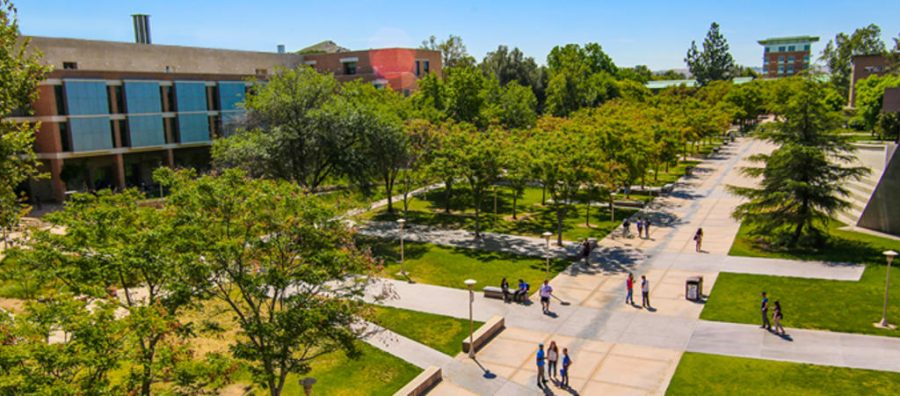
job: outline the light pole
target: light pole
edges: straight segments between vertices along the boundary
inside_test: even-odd
[[[405,269],[404,258],[404,231],[405,219],[397,219],[397,222],[399,227],[400,249],[400,256],[401,272],[400,270],[401,275],[408,277]]]
[[[318,381],[314,378],[310,377],[307,377],[300,381],[300,384],[303,386],[304,392],[306,396],[310,396],[312,391],[312,386]]]
[[[887,316],[888,298],[889,294],[890,278],[891,265],[894,258],[898,253],[892,250],[889,250],[882,253],[886,256],[887,264],[886,281],[883,310],[883,316],[879,324],[879,327],[890,329],[895,328],[888,323]]]
[[[549,232],[545,232],[541,235],[545,238],[546,244],[546,269],[547,275],[549,275],[550,269],[550,239],[553,235],[554,234],[548,231]]]
[[[468,355],[471,359],[475,357],[475,347],[473,341],[474,326],[473,315],[474,292],[473,288],[477,281],[472,279],[468,279],[464,281],[464,282],[468,289],[469,293],[469,311],[470,327],[469,346]]]
[[[616,192],[611,192],[610,195],[610,205],[611,221],[613,222],[615,221],[614,210],[614,204],[615,198],[617,194]]]

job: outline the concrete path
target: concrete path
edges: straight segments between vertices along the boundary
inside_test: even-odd
[[[383,198],[385,199],[378,200],[363,208],[354,209],[346,212],[342,217],[345,218],[353,217],[388,205],[388,198]],[[444,187],[444,183],[437,183],[431,185],[419,188],[414,190],[409,193],[409,197],[414,197],[432,190]],[[403,194],[398,194],[391,197],[392,202],[395,204],[400,203],[402,206],[403,198]]]
[[[791,329],[792,342],[750,325],[709,322],[698,319],[704,305],[684,299],[684,281],[688,276],[703,275],[707,293],[721,271],[856,281],[862,275],[863,267],[836,263],[787,261],[726,256],[740,225],[729,216],[741,200],[727,192],[725,184],[751,185],[755,182],[741,175],[738,168],[748,165],[744,157],[773,149],[768,143],[744,139],[696,168],[692,178],[683,178],[669,196],[659,199],[639,215],[652,218],[654,226],[648,239],[625,236],[620,230],[601,241],[590,266],[576,263],[551,281],[556,295],[571,305],[552,304],[553,315],[542,315],[536,306],[509,304],[479,296],[474,301],[475,319],[484,320],[498,313],[506,317],[507,328],[480,352],[476,363],[465,357],[456,357],[462,364],[490,370],[508,381],[506,386],[474,389],[477,394],[523,394],[504,389],[514,383],[531,389],[527,394],[539,394],[535,381],[534,355],[537,343],[555,341],[573,352],[572,388],[581,394],[663,394],[684,351],[767,358],[799,362],[898,371],[896,362],[900,362],[900,339]],[[468,315],[468,291],[387,280],[393,285],[398,299],[386,301],[388,305],[464,318]],[[476,242],[470,233],[412,227],[407,228],[407,239],[462,247],[508,251],[512,253],[544,256],[545,242],[539,239],[491,234]],[[629,271],[650,280],[652,310],[624,304],[624,280]],[[362,232],[385,237],[397,237],[392,224],[376,224]],[[705,235],[702,252],[696,253],[692,234],[701,226]],[[438,387],[434,392],[450,394],[450,385]],[[566,249],[558,249],[555,254],[568,254]],[[871,356],[867,361],[856,357]]]

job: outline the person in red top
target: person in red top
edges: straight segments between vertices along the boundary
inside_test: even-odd
[[[625,303],[628,304],[634,305],[633,296],[633,292],[634,280],[633,275],[629,272],[626,282],[626,296]]]

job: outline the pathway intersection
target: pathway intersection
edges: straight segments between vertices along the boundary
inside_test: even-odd
[[[554,317],[542,315],[538,308],[482,298],[479,292],[474,303],[475,320],[484,321],[495,315],[504,315],[507,328],[481,350],[474,361],[460,353],[456,358],[431,361],[415,356],[425,346],[388,332],[368,342],[415,364],[443,367],[445,381],[430,394],[476,394],[493,395],[538,394],[534,356],[538,344],[555,340],[559,346],[569,348],[574,363],[571,378],[572,392],[551,386],[549,394],[664,394],[683,352],[688,351],[900,372],[900,338],[790,329],[790,342],[751,325],[703,321],[698,318],[704,305],[684,299],[684,282],[688,276],[703,275],[705,294],[711,290],[720,271],[852,281],[860,280],[864,266],[819,262],[806,262],[726,256],[740,225],[729,216],[740,200],[726,191],[725,185],[750,185],[754,182],[739,173],[749,155],[771,151],[775,147],[759,140],[740,139],[715,157],[700,164],[691,178],[684,178],[671,195],[657,200],[641,213],[654,219],[650,239],[623,236],[620,230],[599,242],[588,266],[577,262],[551,280],[556,295],[572,305],[553,305]],[[405,235],[408,240],[477,249],[494,250],[543,257],[546,243],[541,239],[489,233],[480,241],[467,231],[435,229],[407,224]],[[397,298],[386,301],[386,305],[468,319],[468,292],[464,290],[383,279],[372,291],[388,283]],[[628,272],[650,279],[652,311],[624,304],[624,280]],[[393,223],[368,223],[359,232],[394,239],[398,234]],[[704,229],[703,253],[695,252],[692,237],[698,226]],[[572,242],[554,252],[558,255],[573,254],[579,246]],[[486,379],[483,370],[488,370],[496,376]]]

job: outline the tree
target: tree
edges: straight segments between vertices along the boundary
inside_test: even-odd
[[[652,80],[683,80],[688,78],[684,73],[674,70],[667,70],[663,72],[658,72],[652,76]]]
[[[479,66],[486,76],[494,75],[501,85],[505,86],[509,83],[514,81],[523,86],[530,88],[540,103],[543,99],[545,89],[544,85],[543,72],[532,57],[526,57],[517,47],[510,50],[504,45],[499,45],[496,51],[488,52],[482,61]]]
[[[237,339],[231,349],[234,356],[249,363],[253,381],[267,389],[272,396],[281,395],[288,374],[306,374],[317,357],[340,350],[355,358],[360,352],[356,343],[363,329],[356,325],[366,312],[362,297],[374,264],[371,259],[356,248],[348,231],[336,215],[313,198],[304,196],[304,191],[294,183],[247,178],[241,170],[227,170],[219,177],[197,175],[190,171],[175,171],[161,167],[155,176],[172,191],[166,200],[167,207],[171,205],[181,233],[190,244],[183,249],[198,258],[193,265],[208,276],[201,282],[209,286],[210,297],[227,304],[240,328]]]
[[[755,81],[749,83],[740,85],[729,91],[725,98],[736,110],[734,116],[738,121],[742,130],[745,130],[756,123],[757,118],[764,113],[764,93],[759,83]]]
[[[408,145],[404,167],[401,171],[404,219],[409,208],[409,198],[415,184],[425,182],[429,179],[428,167],[434,156],[434,152],[437,150],[440,140],[445,133],[442,126],[436,125],[426,120],[418,119],[413,119],[406,122],[403,129]]]
[[[848,97],[850,82],[853,56],[861,55],[884,54],[886,49],[885,45],[881,38],[881,28],[875,24],[871,24],[857,29],[850,35],[843,33],[838,33],[833,40],[829,40],[822,54],[821,58],[829,70],[831,83],[844,98]]]
[[[146,197],[134,189],[115,194],[108,190],[103,190],[95,194],[77,194],[68,200],[64,210],[49,214],[44,218],[50,223],[65,228],[66,232],[61,234],[43,230],[36,231],[20,259],[24,264],[52,275],[74,293],[98,300],[109,299],[110,290],[122,289],[122,298],[113,298],[108,302],[115,303],[127,314],[123,319],[129,342],[127,346],[134,350],[134,370],[130,374],[141,395],[150,395],[153,382],[157,381],[158,357],[161,350],[169,347],[170,340],[187,337],[187,328],[182,326],[178,316],[188,307],[192,306],[204,292],[202,285],[192,286],[207,279],[206,274],[193,265],[193,256],[184,253],[183,246],[174,230],[175,225],[167,212],[138,203]]]
[[[535,125],[537,118],[536,105],[537,107],[537,100],[530,88],[521,85],[514,80],[501,89],[495,103],[490,103],[488,109],[488,119],[495,119],[502,126],[507,129],[521,129],[530,128]]]
[[[587,150],[584,149],[587,141],[586,134],[581,131],[574,130],[574,125],[568,121],[554,125],[543,124],[549,128],[536,131],[534,137],[534,166],[540,170],[539,177],[551,199],[551,205],[556,215],[557,235],[557,244],[562,246],[562,240],[563,222],[573,206],[573,201],[577,192],[588,179],[589,175],[587,171],[588,161]]]
[[[28,114],[32,114],[31,103],[37,99],[38,92],[37,86],[49,69],[40,62],[40,52],[33,50],[30,54],[25,51],[31,41],[27,38],[20,40],[16,9],[10,0],[0,0],[0,67],[3,71],[0,80],[0,235],[4,244],[8,244],[8,235],[18,225],[20,218],[30,210],[25,204],[25,197],[17,195],[16,190],[19,185],[31,178],[39,176],[37,156],[34,151],[34,138],[40,124],[8,120],[14,112],[23,110]]]
[[[418,89],[411,98],[412,105],[418,112],[418,116],[413,118],[419,118],[428,120],[432,122],[441,122],[447,118],[447,88],[443,81],[434,74],[428,73],[417,82]]]
[[[476,64],[475,59],[469,55],[461,37],[450,34],[447,39],[439,42],[436,37],[432,35],[427,39],[423,41],[419,48],[429,50],[440,51],[442,55],[442,64],[444,68],[463,67],[471,67]]]
[[[726,40],[719,30],[719,25],[713,21],[703,43],[703,47],[702,51],[698,49],[695,41],[692,41],[691,46],[688,51],[685,60],[691,73],[701,86],[705,85],[712,81],[721,80],[729,80],[733,77],[733,73],[735,68],[734,61],[729,51],[729,46]]]
[[[887,75],[883,76],[873,75],[857,82],[856,87],[856,106],[858,115],[862,121],[862,125],[868,130],[872,131],[877,127],[880,115],[882,114],[882,105],[886,88],[893,88],[900,87],[900,76],[896,75]]]
[[[760,188],[728,186],[730,191],[749,199],[735,209],[733,216],[749,225],[751,235],[765,238],[773,245],[779,247],[819,247],[825,242],[827,224],[836,212],[848,207],[846,181],[860,178],[868,170],[863,167],[844,167],[839,163],[853,161],[852,148],[846,137],[836,132],[840,119],[838,114],[823,104],[823,84],[807,80],[798,83],[795,93],[785,107],[784,121],[761,133],[763,137],[781,146],[771,154],[752,156],[751,160],[765,163],[764,167],[749,167],[741,170],[746,174],[753,177],[762,176]]]
[[[620,68],[618,72],[620,78],[624,80],[630,80],[635,81],[641,84],[645,84],[652,79],[653,74],[650,70],[646,65],[638,65],[632,68]]]
[[[464,124],[451,130],[444,141],[440,156],[447,163],[453,164],[457,175],[466,182],[468,186],[472,205],[475,211],[475,237],[481,237],[481,219],[483,202],[487,195],[488,190],[492,187],[499,177],[503,167],[501,149],[497,142],[501,141],[498,132],[492,131],[480,132]]]
[[[503,162],[505,168],[503,174],[503,179],[511,190],[513,199],[512,206],[512,219],[517,220],[517,201],[523,194],[532,175],[531,163],[533,162],[532,151],[529,147],[529,142],[530,136],[517,134],[506,134],[503,144],[507,147],[503,152],[504,157]]]
[[[251,127],[226,138],[215,140],[212,151],[213,163],[218,168],[239,167],[255,177],[275,177],[290,180],[310,190],[314,190],[331,177],[346,176],[362,184],[369,181],[357,179],[366,173],[359,171],[364,165],[361,143],[369,130],[371,119],[352,102],[352,89],[342,89],[333,76],[319,73],[306,65],[293,69],[279,69],[265,85],[259,86],[247,97],[245,102]]]
[[[587,43],[584,48],[576,44],[570,44],[554,47],[548,55],[547,60],[549,78],[547,88],[546,111],[555,116],[564,117],[581,108],[596,106],[606,101],[619,96],[618,86],[615,80],[618,70],[610,57],[603,52],[601,47],[595,43]]]
[[[453,119],[459,122],[466,122],[480,127],[484,125],[482,115],[485,105],[485,96],[484,92],[485,78],[479,70],[470,66],[456,67],[447,69],[444,82],[447,96],[447,114]]]

